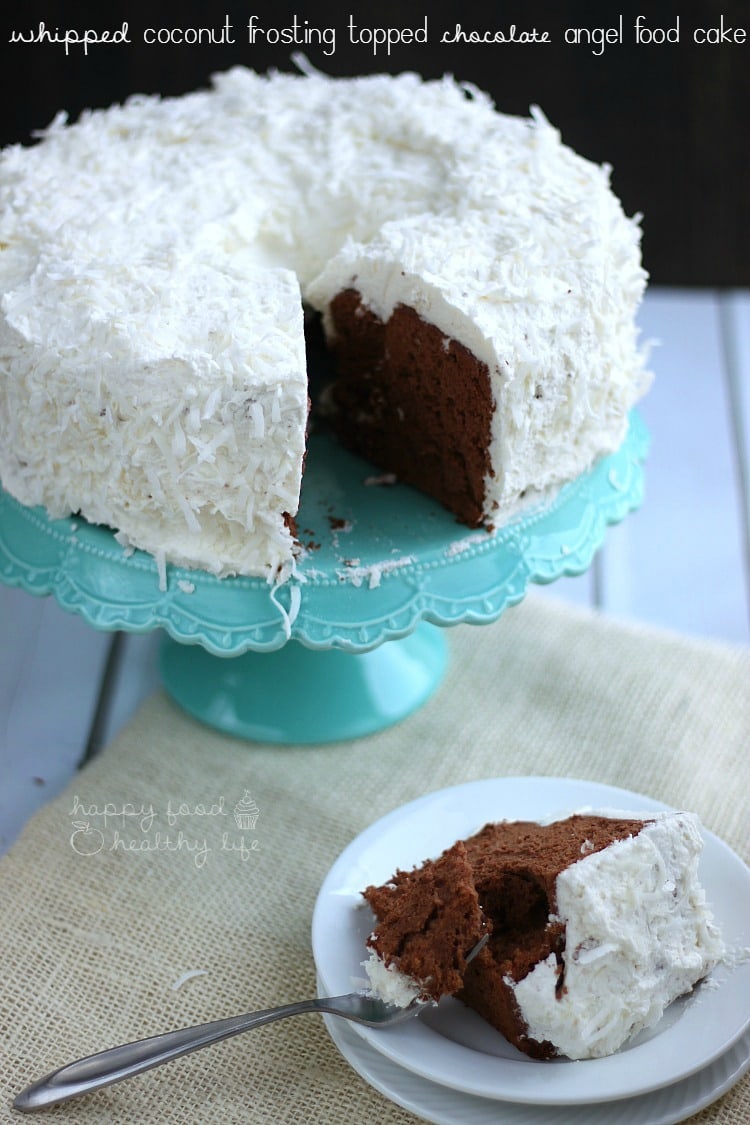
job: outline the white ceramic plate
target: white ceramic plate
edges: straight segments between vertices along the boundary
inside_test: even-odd
[[[750,1068],[750,1031],[746,1032],[729,1050],[713,1063],[680,1082],[640,1096],[585,1106],[576,1105],[554,1106],[527,1105],[478,1097],[432,1083],[396,1064],[374,1049],[344,1021],[331,1017],[323,1017],[333,1041],[354,1070],[370,1085],[400,1106],[436,1125],[545,1125],[674,1125],[713,1103],[734,1085]]]
[[[608,1058],[573,1062],[567,1060],[535,1061],[519,1052],[472,1011],[450,999],[405,1024],[382,1030],[355,1028],[369,1045],[402,1067],[436,1084],[481,1097],[537,1105],[580,1105],[634,1097],[675,1083],[706,1067],[731,1047],[750,1025],[750,957],[739,955],[750,946],[750,871],[726,845],[708,832],[699,873],[729,951],[737,954],[734,965],[722,965],[689,996],[674,1003],[657,1026]],[[485,822],[502,819],[540,819],[566,815],[582,807],[620,809],[635,813],[656,811],[667,807],[642,795],[586,781],[549,778],[507,778],[474,782],[433,793],[392,811],[356,838],[339,857],[323,883],[314,911],[312,941],[322,994],[339,995],[362,985],[365,942],[373,920],[359,893],[369,884],[386,882],[397,868],[409,868],[480,828]]]

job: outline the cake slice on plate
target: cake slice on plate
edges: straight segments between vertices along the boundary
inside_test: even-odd
[[[533,822],[499,822],[485,828],[409,874],[398,872],[390,883],[363,892],[379,921],[369,942],[372,953],[368,973],[374,991],[380,993],[381,965],[389,976],[388,1000],[399,1002],[392,978],[406,975],[433,981],[421,996],[454,995],[473,1008],[518,1048],[534,1058],[593,1058],[611,1054],[639,1032],[657,1023],[671,1002],[690,991],[720,960],[724,948],[696,873],[702,842],[698,820],[693,814],[678,812],[636,816],[628,814],[579,814],[544,825]],[[479,915],[476,931],[489,931],[489,942],[469,964],[457,958],[452,974],[445,974],[446,948],[442,935],[458,929],[459,904],[470,901],[473,890]],[[424,890],[437,876],[442,890],[427,910]],[[419,951],[418,963],[406,958],[411,948]],[[444,879],[455,879],[452,891]]]

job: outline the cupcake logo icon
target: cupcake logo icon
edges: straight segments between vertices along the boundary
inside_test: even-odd
[[[252,798],[250,790],[245,790],[242,799],[238,801],[234,808],[234,819],[239,830],[251,830],[255,828],[260,811],[254,799]]]

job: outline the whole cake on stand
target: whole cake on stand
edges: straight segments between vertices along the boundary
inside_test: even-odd
[[[137,98],[69,124],[61,114],[33,148],[11,147],[0,158],[0,452],[3,579],[55,596],[102,628],[165,628],[181,647],[164,650],[166,686],[195,714],[243,736],[307,742],[364,733],[405,715],[432,691],[446,665],[444,643],[421,622],[489,621],[522,596],[527,583],[585,569],[604,529],[639,503],[643,433],[632,407],[650,383],[634,317],[645,285],[638,221],[626,217],[609,184],[609,172],[572,152],[537,109],[526,119],[503,116],[480,91],[447,78],[427,83],[413,74],[330,80],[301,64],[305,74],[261,76],[240,68],[216,77],[211,89],[174,99]],[[322,390],[312,384],[312,340],[318,331],[336,367]],[[314,431],[321,414],[342,443]],[[218,672],[215,654],[237,658]]]

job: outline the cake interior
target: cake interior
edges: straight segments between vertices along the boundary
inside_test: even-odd
[[[369,886],[363,893],[378,921],[378,931],[370,940],[370,944],[378,958],[414,983],[414,991],[423,999],[436,999],[445,994],[453,994],[460,988],[467,966],[466,958],[486,933],[486,925],[473,880],[465,846],[459,841],[433,863],[411,872],[397,871],[390,882],[380,887]]]
[[[489,452],[494,408],[488,369],[464,346],[421,318],[414,309],[399,304],[385,323],[365,307],[357,290],[349,289],[337,295],[329,306],[332,331],[331,349],[335,375],[326,393],[334,429],[345,446],[386,472],[432,496],[467,526],[480,526],[484,521],[485,483],[492,472]]]

